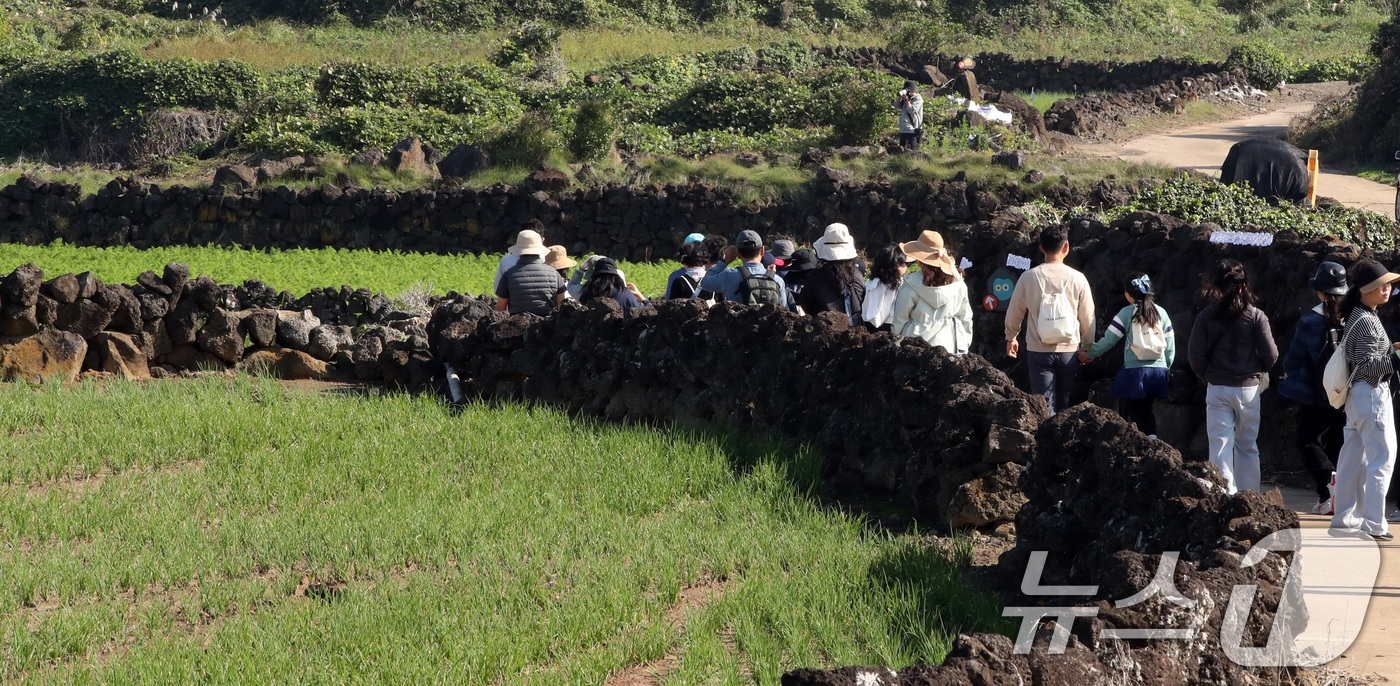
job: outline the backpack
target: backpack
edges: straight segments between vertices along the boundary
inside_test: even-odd
[[[1160,318],[1156,325],[1149,327],[1136,320],[1136,311],[1131,321],[1129,349],[1138,360],[1146,362],[1157,361],[1165,353],[1167,345],[1165,334],[1162,328]]]
[[[1344,329],[1340,327],[1334,327],[1327,325],[1324,330],[1323,342],[1316,360],[1312,360],[1310,364],[1314,389],[1320,397],[1327,398],[1326,385],[1323,381],[1323,370],[1333,354],[1338,348]]]
[[[1037,318],[1037,331],[1042,342],[1048,345],[1058,345],[1073,342],[1078,331],[1077,314],[1063,291],[1051,293],[1047,291],[1044,279],[1039,277],[1042,295]]]
[[[1351,373],[1348,360],[1346,359],[1344,342],[1346,338],[1345,333],[1341,341],[1337,344],[1326,364],[1321,377],[1323,387],[1330,405],[1336,409],[1342,409],[1345,405],[1351,383]]]
[[[777,306],[782,306],[782,289],[772,274],[766,270],[755,274],[746,266],[740,266],[741,280],[739,286],[740,303],[750,305],[771,304]]]
[[[671,291],[668,295],[670,299],[679,299],[694,298],[700,295],[699,281],[692,279],[689,275],[682,273],[673,283]],[[683,289],[680,284],[684,284]]]

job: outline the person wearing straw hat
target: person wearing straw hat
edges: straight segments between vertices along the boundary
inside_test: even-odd
[[[1369,538],[1380,541],[1392,540],[1385,515],[1386,497],[1396,458],[1397,443],[1390,387],[1400,343],[1392,343],[1375,309],[1390,301],[1394,282],[1400,281],[1400,274],[1392,273],[1377,261],[1366,259],[1354,265],[1349,279],[1351,286],[1341,306],[1346,320],[1341,346],[1350,370],[1350,384],[1345,403],[1347,420],[1342,448],[1338,456],[1333,516],[1329,533]]]
[[[892,331],[900,336],[918,337],[953,354],[965,354],[970,348],[972,333],[972,312],[966,284],[940,233],[933,231],[923,231],[918,239],[900,245],[902,251],[921,265],[920,275],[903,279],[895,298],[892,315]]]
[[[567,285],[558,270],[545,262],[544,257],[550,253],[537,231],[522,231],[512,251],[519,257],[517,263],[505,272],[496,291],[497,298],[496,309],[513,315],[527,312],[543,316],[553,311],[564,299]]]
[[[570,270],[577,265],[577,262],[568,257],[566,249],[562,246],[549,246],[549,251],[545,257],[545,263],[549,266],[557,270],[561,277],[567,281],[570,276]],[[566,298],[573,297],[566,291]]]
[[[492,292],[496,291],[500,286],[502,278],[507,271],[518,263],[520,254],[519,250],[521,245],[526,241],[542,240],[541,235],[538,231],[531,229],[521,230],[517,235],[515,243],[508,249],[507,255],[503,256],[498,265],[492,285]]]
[[[821,265],[807,276],[799,304],[809,316],[825,311],[841,312],[849,317],[852,327],[862,322],[862,310],[865,292],[865,281],[863,271],[857,260],[858,255],[847,225],[834,223],[826,227],[823,236],[812,244]]]

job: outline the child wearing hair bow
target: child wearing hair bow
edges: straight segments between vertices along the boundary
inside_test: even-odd
[[[1156,304],[1150,278],[1139,271],[1126,278],[1124,295],[1130,303],[1116,314],[1104,334],[1089,350],[1080,352],[1080,361],[1085,364],[1109,351],[1120,339],[1124,339],[1124,364],[1115,377],[1109,395],[1118,399],[1125,418],[1134,423],[1141,432],[1155,439],[1157,431],[1153,402],[1157,398],[1165,398],[1168,393],[1169,370],[1175,358],[1175,344],[1173,328],[1166,311]]]

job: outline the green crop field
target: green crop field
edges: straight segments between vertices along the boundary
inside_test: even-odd
[[[954,562],[915,534],[892,535],[818,503],[811,494],[821,460],[809,451],[726,433],[602,425],[523,405],[470,406],[455,416],[431,397],[319,394],[243,377],[166,383],[83,383],[71,386],[0,385],[0,627],[0,680],[9,683],[326,683],[595,684],[631,665],[670,664],[669,684],[775,684],[782,671],[799,665],[902,664],[940,660],[957,630],[1007,630],[995,598],[964,586]]]
[[[31,246],[0,243],[0,273],[7,273],[22,264],[33,263],[45,271],[47,277],[90,270],[102,280],[117,283],[134,283],[137,276],[148,269],[159,273],[164,265],[173,261],[189,265],[192,274],[205,274],[221,283],[238,284],[251,279],[260,279],[275,288],[300,295],[316,287],[348,285],[398,297],[412,290],[443,294],[449,291],[477,294],[489,292],[501,255],[446,255],[362,250],[306,249],[263,251],[213,247],[168,247],[143,250],[127,247],[101,248],[64,245]],[[626,274],[648,296],[661,296],[667,275],[680,265],[674,262],[634,263],[623,261],[619,264]]]

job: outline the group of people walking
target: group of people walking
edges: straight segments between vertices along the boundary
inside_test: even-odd
[[[1333,533],[1390,540],[1384,506],[1397,451],[1390,380],[1400,362],[1400,343],[1392,344],[1375,310],[1389,299],[1397,276],[1373,260],[1361,260],[1348,272],[1339,264],[1324,262],[1311,282],[1319,301],[1299,322],[1284,364],[1279,394],[1298,405],[1297,446],[1318,490],[1317,514],[1331,514]],[[773,305],[802,314],[839,313],[853,325],[922,339],[955,355],[972,349],[973,317],[965,276],[937,231],[923,231],[916,240],[880,246],[865,262],[845,225],[834,222],[808,249],[783,238],[767,245],[756,231],[742,230],[731,244],[725,237],[690,234],[680,250],[681,267],[669,276],[663,298]],[[1147,273],[1128,273],[1122,284],[1127,305],[1116,313],[1096,341],[1093,294],[1084,275],[1064,263],[1071,249],[1066,227],[1048,227],[1038,236],[1043,262],[1019,276],[1004,317],[1006,355],[1025,359],[1031,392],[1045,397],[1052,414],[1067,408],[1079,368],[1123,343],[1123,363],[1109,390],[1126,418],[1151,438],[1158,438],[1154,402],[1170,395],[1170,371],[1177,357],[1174,326]],[[1260,400],[1279,357],[1267,316],[1257,306],[1243,264],[1227,259],[1217,263],[1204,284],[1212,303],[1195,317],[1187,350],[1189,369],[1204,382],[1209,459],[1223,475],[1230,493],[1260,489]],[[560,246],[546,247],[535,231],[522,231],[497,273],[497,309],[545,315],[565,299],[613,298],[625,311],[650,305],[610,258],[592,257],[570,276],[574,263]],[[1344,410],[1332,407],[1323,375],[1338,348],[1347,372],[1331,396],[1345,395]]]

